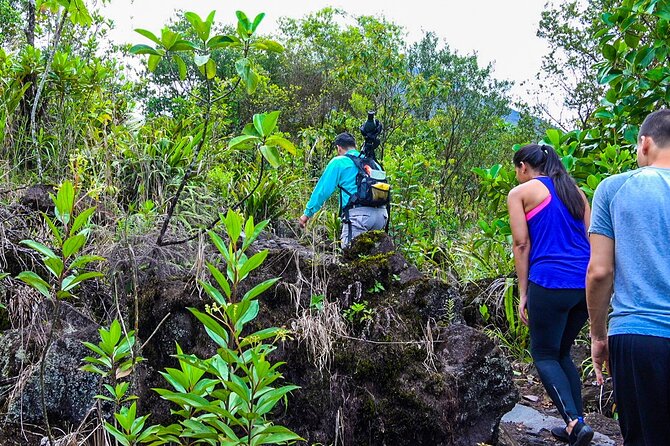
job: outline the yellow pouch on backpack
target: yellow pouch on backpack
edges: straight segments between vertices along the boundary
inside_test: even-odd
[[[378,182],[373,184],[371,188],[372,196],[373,200],[378,201],[384,201],[388,199],[390,190],[390,185],[387,183]]]

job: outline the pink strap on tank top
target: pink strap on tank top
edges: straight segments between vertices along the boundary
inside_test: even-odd
[[[528,221],[536,215],[541,211],[551,202],[552,196],[550,193],[540,204],[525,214],[526,218],[526,221]]]

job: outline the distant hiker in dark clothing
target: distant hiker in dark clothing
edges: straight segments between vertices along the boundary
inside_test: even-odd
[[[570,356],[570,351],[574,341],[587,319],[585,292],[585,279],[589,256],[588,228],[590,213],[587,199],[567,172],[555,151],[550,145],[526,145],[515,153],[513,160],[517,179],[521,184],[510,191],[507,199],[513,242],[513,251],[520,295],[519,316],[524,323],[529,325],[532,357],[544,387],[564,419],[567,427],[552,428],[552,434],[561,441],[580,446],[588,445],[593,436],[593,431],[583,420],[580,376]]]
[[[639,169],[608,177],[598,185],[593,200],[593,218],[590,229],[591,255],[587,278],[587,299],[591,325],[592,357],[598,383],[603,383],[602,369],[605,361],[613,379],[614,396],[625,446],[657,446],[670,444],[670,240],[670,110],[665,109],[649,114],[640,128],[637,146],[637,158]],[[609,334],[607,328],[610,299],[612,310],[609,319]]]
[[[355,237],[367,231],[384,229],[388,218],[387,206],[379,207],[355,204],[355,200],[351,204],[352,196],[356,197],[358,189],[357,178],[361,170],[356,159],[360,159],[360,154],[356,147],[356,141],[352,135],[346,132],[339,134],[333,142],[337,149],[338,155],[330,161],[314,189],[310,199],[306,206],[304,213],[299,219],[301,226],[305,227],[309,219],[321,208],[323,204],[335,191],[339,186],[340,190],[340,208],[345,211],[341,237],[342,246],[347,247]]]

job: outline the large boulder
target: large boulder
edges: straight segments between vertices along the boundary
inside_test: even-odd
[[[62,302],[58,327],[46,357],[44,371],[44,396],[47,412],[52,423],[61,427],[76,426],[86,418],[94,403],[94,397],[99,391],[99,376],[79,370],[83,358],[91,354],[81,341],[94,341],[97,337],[97,324],[66,302]],[[39,359],[47,333],[43,333],[40,340],[30,337],[27,331],[22,337],[20,329],[5,330],[0,336],[0,382],[11,382],[15,385],[0,402],[6,409],[6,422],[43,425],[43,414]],[[54,311],[46,305],[46,311]]]
[[[261,311],[250,330],[274,326],[293,328],[292,338],[279,344],[272,360],[286,362],[281,369],[286,381],[301,386],[288,397],[289,405],[278,409],[272,419],[298,432],[309,444],[392,445],[411,444],[444,445],[495,444],[499,420],[518,400],[511,369],[498,348],[485,334],[464,324],[462,298],[457,286],[426,277],[406,261],[384,233],[365,234],[340,260],[331,255],[316,254],[293,239],[266,238],[255,243],[253,250],[269,249],[269,255],[261,268],[245,283],[243,291],[268,278],[281,276],[281,281],[261,297]],[[204,308],[208,301],[191,276],[166,278],[148,275],[139,279],[136,300],[126,299],[119,303],[125,316],[131,320],[137,303],[139,322],[138,342],[144,344],[142,354],[148,359],[135,371],[133,391],[138,395],[140,412],[152,412],[150,423],[170,423],[170,404],[159,398],[152,388],[169,387],[158,371],[175,366],[176,342],[187,352],[209,357],[217,349],[187,307]],[[65,305],[62,323],[47,358],[45,382],[48,410],[52,424],[62,427],[76,426],[85,416],[100,385],[94,376],[77,370],[87,353],[80,341],[97,342],[96,324],[71,305]],[[40,425],[42,414],[37,369],[38,347],[26,358],[17,329],[3,332],[0,353],[0,383],[17,375],[17,364],[32,365],[32,374],[26,374],[22,393],[5,403],[10,423],[21,419]],[[310,305],[318,295],[323,295],[323,309]],[[209,258],[216,255],[210,247]]]
[[[264,264],[246,284],[245,288],[272,277],[281,276],[280,284],[260,298],[262,307],[252,329],[276,326],[293,328],[294,339],[281,342],[273,360],[287,362],[281,369],[286,381],[301,387],[289,396],[289,405],[275,413],[275,421],[291,428],[312,444],[390,445],[407,444],[445,445],[470,445],[495,442],[500,418],[514,406],[518,398],[510,366],[497,346],[483,333],[464,324],[462,299],[458,287],[423,276],[396,251],[388,237],[381,232],[366,235],[345,254],[343,264],[328,255],[320,256],[291,240],[262,239],[254,246],[254,250],[269,249],[269,254]],[[203,354],[214,352],[213,343],[203,336],[202,329],[185,311],[184,306],[205,306],[194,290],[182,282],[149,285],[141,297],[148,311],[142,311],[141,326],[154,326],[169,312],[172,316],[156,332],[146,348],[151,368],[146,379],[152,387],[166,385],[154,371],[175,363],[166,353],[174,345],[168,340],[178,338],[185,352]],[[140,397],[154,413],[153,422],[169,420],[168,406],[161,402],[148,390]],[[320,311],[310,306],[313,296],[325,294],[324,308]],[[365,308],[355,313],[355,303]]]
[[[311,443],[334,444],[340,439],[344,444],[361,445],[425,444],[430,445],[470,445],[495,442],[500,417],[513,407],[518,398],[510,367],[499,348],[483,333],[464,324],[462,299],[457,288],[441,281],[424,277],[396,251],[389,237],[382,233],[369,233],[359,239],[344,256],[345,262],[328,264],[326,277],[322,279],[327,300],[336,303],[341,310],[352,309],[352,304],[365,302],[368,317],[353,316],[346,324],[345,334],[332,333],[332,360],[322,369],[317,368],[309,337],[297,331],[298,342],[284,344],[278,359],[288,362],[283,371],[288,381],[302,387],[291,396],[288,409],[277,421],[290,426]],[[275,260],[287,256],[283,251],[270,252],[267,263],[274,266],[272,274],[281,275],[285,284],[265,300],[269,309],[261,314],[262,324],[285,325],[290,311],[294,320],[314,319],[308,323],[293,324],[299,327],[333,324],[309,307],[310,292],[301,292],[299,308],[296,313],[296,293],[284,293],[310,274],[323,268],[306,258],[301,272],[299,260],[288,263]]]

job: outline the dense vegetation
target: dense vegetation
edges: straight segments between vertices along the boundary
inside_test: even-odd
[[[138,30],[134,46],[110,46],[105,38],[109,23],[82,0],[0,0],[0,158],[3,164],[3,198],[12,199],[14,190],[31,183],[72,184],[73,193],[105,211],[107,243],[125,243],[134,238],[150,239],[157,247],[190,242],[213,228],[223,228],[220,216],[237,209],[249,222],[269,220],[268,228],[283,234],[290,232],[319,249],[332,250],[339,228],[336,199],[332,199],[303,235],[292,221],[301,214],[314,182],[334,153],[331,143],[336,133],[356,130],[369,110],[375,110],[385,129],[378,155],[393,183],[393,202],[390,233],[399,248],[425,272],[462,281],[502,277],[501,299],[481,297],[475,302],[484,320],[492,322],[492,330],[518,357],[526,357],[527,334],[515,316],[512,270],[504,197],[516,180],[509,161],[513,146],[539,140],[553,146],[588,197],[604,177],[636,166],[633,152],[639,125],[646,114],[670,102],[669,34],[670,2],[654,0],[592,0],[549,4],[537,32],[552,46],[540,77],[555,91],[560,88],[572,119],[557,118],[546,108],[511,103],[508,82],[494,79],[491,66],[480,66],[475,55],[461,55],[429,31],[416,43],[406,42],[404,29],[379,17],[352,17],[331,7],[304,17],[282,19],[277,36],[263,34],[262,14],[252,19],[240,12],[233,18],[180,13],[162,30]],[[22,279],[56,301],[64,297],[27,273]],[[64,229],[50,224],[63,253],[69,220],[58,214]],[[54,273],[64,291],[63,260],[41,244],[35,249],[63,264]],[[80,246],[89,235],[88,221],[78,223]],[[257,348],[260,359],[273,347],[262,343]],[[234,217],[228,214],[226,226],[230,235]],[[227,249],[219,239],[216,243],[225,257]]]

